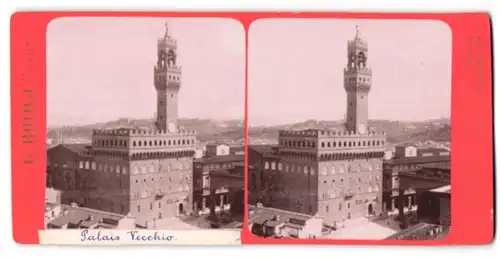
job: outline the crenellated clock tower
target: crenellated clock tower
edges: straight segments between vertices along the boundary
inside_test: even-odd
[[[157,63],[154,68],[154,82],[157,93],[157,101],[156,126],[158,130],[172,132],[176,132],[178,129],[178,95],[181,84],[181,68],[178,64],[178,58],[177,54],[178,48],[177,41],[169,35],[167,22],[165,25],[165,34],[163,38],[158,39],[157,48],[157,54],[158,56]]]
[[[347,95],[346,130],[361,134],[365,134],[368,127],[368,95],[371,87],[372,79],[372,73],[371,69],[367,67],[367,60],[368,46],[366,41],[361,38],[358,25],[356,28],[356,34],[354,39],[348,41],[347,50],[348,59],[346,68],[344,70],[344,85]]]

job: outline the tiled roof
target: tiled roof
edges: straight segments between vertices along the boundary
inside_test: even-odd
[[[60,147],[65,148],[75,153],[79,154],[83,154],[87,147],[91,147],[91,145],[87,143],[83,144],[61,144],[51,148],[49,150]]]
[[[206,146],[217,146],[224,145],[228,146],[230,145],[224,142],[218,141],[214,141],[216,142],[207,143]]]
[[[451,185],[447,185],[445,186],[444,186],[430,190],[430,192],[441,193],[451,193]]]
[[[78,226],[82,228],[88,228],[99,223],[99,227],[102,224],[110,225],[114,227],[118,226],[110,223],[116,223],[127,216],[123,215],[80,207],[73,207],[66,205],[62,205],[61,212],[63,213],[61,216],[57,217],[48,224],[50,226],[61,227],[67,224]]]
[[[249,205],[249,209],[253,210],[253,214],[249,216],[249,223],[264,224],[265,221],[267,226],[276,226],[283,223],[288,223],[296,225],[301,225],[297,223],[300,222],[304,222],[312,218],[314,216],[282,210],[274,208],[260,208],[255,206]],[[273,220],[274,216],[278,216],[278,220]],[[290,222],[290,218],[291,219],[296,222]]]
[[[245,151],[245,150],[244,146],[239,145],[237,146],[230,146],[230,152],[240,152]]]
[[[398,240],[429,240],[441,238],[448,233],[448,229],[444,228],[442,230],[444,231],[440,232],[436,231],[440,226],[424,223],[422,222],[410,227],[392,235],[385,239]],[[433,230],[432,234],[431,234],[430,230]]]
[[[428,163],[445,162],[449,162],[450,160],[450,156],[417,156],[415,157],[408,157],[396,158],[383,162],[386,164],[392,165],[411,164],[423,164]]]
[[[444,148],[439,148],[429,147],[427,148],[418,148],[418,152],[424,153],[427,152],[448,152],[450,151]]]
[[[244,155],[234,155],[230,154],[232,155],[227,155],[215,156],[199,158],[194,160],[195,163],[200,163],[205,164],[216,163],[235,162],[245,161],[244,160]]]
[[[47,202],[45,204],[45,212],[49,211],[58,206],[58,204]]]
[[[250,144],[249,149],[251,149],[258,153],[262,154],[266,154],[271,153],[273,148],[278,147],[275,145],[251,145]]]
[[[435,163],[436,164],[431,164],[422,166],[422,168],[434,169],[445,170],[450,170],[450,165],[451,167],[450,163],[443,164]]]

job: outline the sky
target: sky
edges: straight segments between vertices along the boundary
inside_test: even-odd
[[[169,34],[179,42],[178,61],[183,70],[183,79],[179,96],[179,116],[186,118],[231,119],[244,119],[245,59],[245,32],[241,24],[235,20],[215,18],[123,18],[77,17],[56,19],[50,23],[47,29],[47,93],[48,125],[70,125],[103,122],[120,118],[153,118],[156,110],[156,93],[153,80],[153,69],[157,59],[157,39],[163,37],[165,30],[165,22],[168,22]]]
[[[369,119],[382,119],[411,121],[450,117],[451,103],[451,31],[448,25],[439,21],[421,20],[388,20],[308,19],[265,19],[252,23],[249,30],[248,91],[248,113],[250,125],[272,125],[302,121],[311,119],[320,120],[334,120],[343,119],[346,111],[346,95],[343,85],[343,70],[347,62],[347,41],[354,39],[358,24],[361,37],[368,42],[367,66],[372,68],[372,85],[369,97]]]

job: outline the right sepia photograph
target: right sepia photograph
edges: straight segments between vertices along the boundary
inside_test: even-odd
[[[254,235],[264,238],[332,239],[367,240],[437,240],[445,238],[451,230],[450,198],[451,194],[450,165],[452,34],[448,24],[437,20],[331,19],[261,19],[251,24],[248,37],[248,212],[248,227]]]

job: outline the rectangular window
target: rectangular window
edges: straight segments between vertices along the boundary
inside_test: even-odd
[[[137,212],[140,212],[140,205],[137,205]]]

